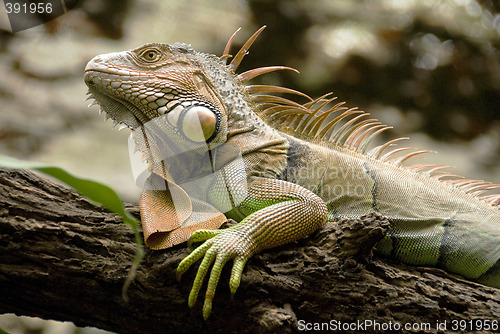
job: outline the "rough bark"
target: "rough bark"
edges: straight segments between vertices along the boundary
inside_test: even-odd
[[[229,263],[222,275],[210,319],[205,323],[201,316],[201,300],[192,310],[188,310],[186,301],[195,272],[192,268],[178,284],[175,278],[175,267],[188,252],[185,246],[162,251],[148,251],[128,292],[129,302],[122,300],[121,290],[131,264],[135,249],[132,231],[115,215],[95,206],[71,190],[48,179],[27,171],[1,171],[0,179],[0,314],[9,312],[51,319],[72,321],[80,326],[93,326],[121,333],[177,333],[200,332],[248,333],[263,332],[296,332],[306,323],[349,323],[366,324],[365,320],[376,322],[381,326],[413,324],[430,324],[424,332],[441,332],[435,325],[446,321],[447,330],[451,329],[452,321],[478,319],[498,320],[500,316],[500,290],[473,283],[433,268],[415,268],[389,262],[372,254],[372,247],[384,234],[389,225],[382,218],[372,217],[329,224],[310,237],[295,243],[257,255],[248,262],[238,293],[231,301],[228,287]],[[127,205],[133,214],[139,213],[136,205]],[[364,327],[369,332],[374,332],[375,327]]]

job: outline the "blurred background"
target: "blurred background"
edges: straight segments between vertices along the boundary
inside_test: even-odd
[[[87,61],[98,54],[134,48],[148,42],[174,43],[178,41],[191,44],[196,50],[220,55],[227,40],[237,28],[243,27],[234,41],[240,47],[254,31],[263,25],[268,25],[240,67],[241,72],[254,67],[273,65],[284,65],[297,68],[301,74],[283,71],[261,77],[253,83],[282,85],[303,91],[315,98],[330,91],[350,107],[356,106],[395,128],[384,133],[382,140],[409,135],[408,146],[439,151],[434,155],[428,155],[427,161],[455,166],[457,174],[500,183],[500,2],[495,0],[245,0],[81,0],[73,2],[68,13],[37,27],[13,33],[4,7],[0,7],[0,154],[23,159],[47,162],[66,169],[73,174],[98,180],[114,186],[126,201],[137,202],[140,191],[132,179],[127,146],[128,130],[119,131],[97,113],[98,107],[87,108],[83,70]],[[95,329],[79,329],[69,324],[57,325],[37,319],[24,319],[9,315],[0,317],[0,328],[15,333],[97,333]]]

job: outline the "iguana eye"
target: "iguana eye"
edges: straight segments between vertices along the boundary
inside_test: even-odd
[[[213,110],[208,107],[200,105],[194,105],[184,108],[179,105],[167,113],[166,116],[167,121],[173,126],[180,130],[185,137],[190,140],[196,142],[205,142],[213,136],[217,127],[217,117]]]
[[[160,56],[160,52],[157,50],[153,49],[150,49],[143,51],[142,56],[143,59],[149,62],[156,61]]]

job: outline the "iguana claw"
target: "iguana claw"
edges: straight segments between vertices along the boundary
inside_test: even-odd
[[[214,231],[201,230],[194,232],[190,239],[192,243],[207,240],[179,263],[177,270],[178,277],[188,270],[190,266],[203,257],[202,261],[199,267],[190,292],[188,300],[188,307],[193,307],[196,302],[198,294],[201,289],[205,277],[210,267],[213,263],[207,287],[203,309],[203,316],[205,320],[209,317],[212,307],[212,302],[222,270],[227,261],[234,258],[234,262],[229,283],[231,295],[234,295],[240,283],[243,270],[246,263],[253,253],[251,250],[253,242],[247,237],[236,227]]]

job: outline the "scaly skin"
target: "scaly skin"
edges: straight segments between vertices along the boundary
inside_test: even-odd
[[[477,193],[499,187],[488,182],[451,178],[446,174],[436,174],[446,166],[417,164],[403,167],[402,162],[424,150],[391,159],[401,149],[382,154],[393,141],[367,152],[366,148],[373,136],[388,128],[373,119],[359,120],[367,114],[336,105],[325,111],[323,107],[333,100],[326,96],[300,105],[284,98],[267,95],[274,92],[304,94],[280,87],[242,85],[251,78],[284,67],[274,67],[252,70],[239,75],[233,73],[262,28],[239,51],[229,66],[225,64],[231,39],[222,58],[196,52],[186,45],[148,44],[133,50],[97,56],[89,62],[85,70],[85,80],[91,94],[110,117],[133,130],[135,143],[148,161],[152,175],[141,199],[141,213],[147,244],[154,248],[168,247],[184,241],[191,235],[189,242],[204,242],[180,263],[177,270],[179,277],[201,259],[188,302],[189,308],[194,305],[206,275],[211,267],[203,311],[204,319],[209,316],[222,268],[230,259],[234,261],[229,284],[232,295],[237,291],[245,264],[252,255],[264,249],[280,246],[308,235],[328,221],[334,221],[342,217],[358,217],[373,212],[387,216],[393,228],[378,246],[381,253],[411,264],[437,266],[479,282],[500,288],[500,194],[478,197]],[[212,230],[220,226],[220,216],[199,216],[194,208],[205,205],[201,212],[224,212],[226,217],[240,222],[224,230]],[[190,183],[203,190],[193,197],[182,187]],[[178,198],[174,209],[174,197]]]
[[[207,287],[203,309],[204,319],[209,316],[213,299],[222,268],[228,260],[235,259],[230,280],[230,290],[233,295],[239,286],[243,269],[248,259],[256,253],[262,250],[279,246],[301,238],[311,233],[326,222],[327,210],[323,201],[318,197],[304,188],[284,181],[260,178],[253,183],[247,198],[242,204],[251,213],[235,226],[224,230],[198,230],[191,235],[190,242],[207,241],[194,251],[180,263],[177,270],[179,275],[185,272],[194,263],[203,257],[190,294],[188,302],[189,307],[194,306],[205,276],[209,269],[210,265],[214,262]],[[277,217],[294,217],[289,222],[285,223]]]

